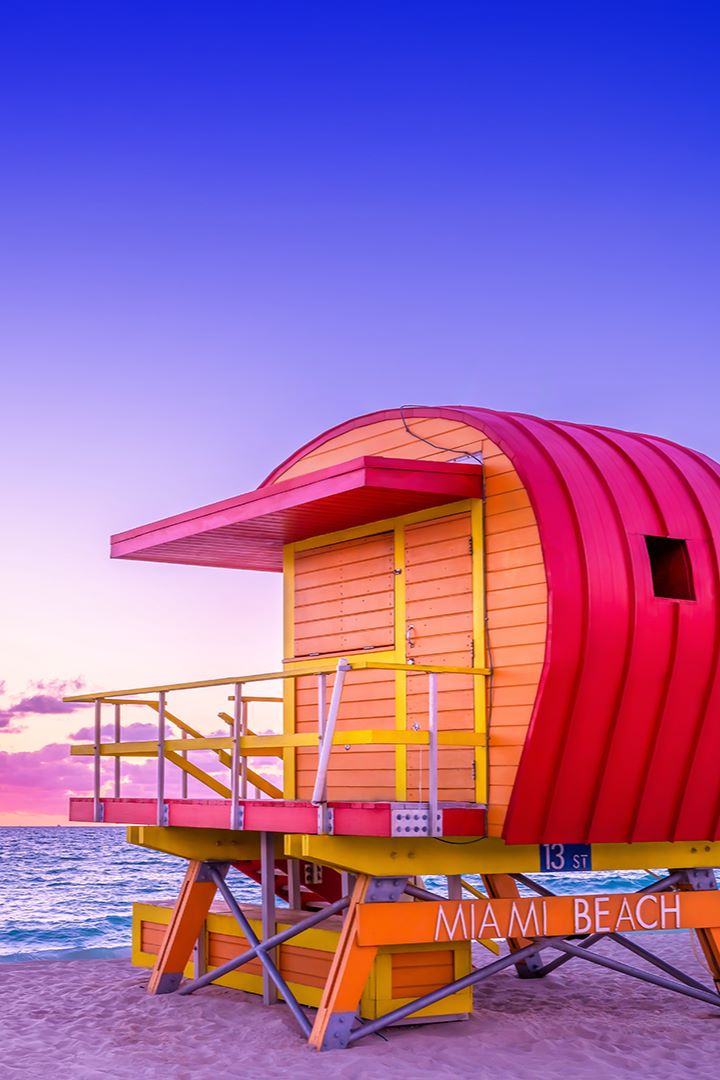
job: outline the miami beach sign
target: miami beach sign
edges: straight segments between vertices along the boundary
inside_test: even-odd
[[[703,892],[662,892],[651,894],[619,894],[456,901],[418,902],[403,905],[402,919],[398,918],[398,904],[366,903],[358,906],[358,944],[371,946],[397,944],[438,943],[485,938],[533,938],[590,934],[601,932],[631,932],[720,927],[720,890]]]

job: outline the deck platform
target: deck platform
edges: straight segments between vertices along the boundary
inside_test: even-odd
[[[486,836],[486,808],[479,804],[440,805],[436,821],[431,828],[429,803],[339,801],[328,803],[324,827],[321,808],[309,801],[250,799],[239,801],[238,823],[242,831],[311,835],[326,834],[348,836],[411,837],[417,836],[480,837]],[[158,801],[151,798],[100,798],[100,820],[106,824],[117,824],[230,829],[231,799],[166,799],[161,809],[162,822],[158,820]],[[93,797],[79,797],[70,799],[70,820],[76,822],[95,821]]]

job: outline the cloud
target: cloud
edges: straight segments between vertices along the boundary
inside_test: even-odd
[[[158,734],[158,728],[157,723],[134,722],[129,724],[123,724],[121,728],[121,741],[138,741],[157,740]],[[68,736],[70,741],[89,742],[94,741],[94,727],[86,726]],[[101,737],[103,741],[114,741],[114,725],[109,723],[101,726]],[[177,737],[168,729],[167,733],[168,737]]]
[[[67,681],[55,680],[36,681],[31,684],[30,689],[38,691],[25,696],[7,708],[0,708],[0,730],[4,730],[8,733],[14,733],[22,729],[12,725],[18,717],[36,715],[58,715],[72,713],[87,707],[85,703],[65,702],[61,699],[70,691],[82,690],[84,684],[81,679]],[[0,682],[0,692],[4,691],[5,683]]]

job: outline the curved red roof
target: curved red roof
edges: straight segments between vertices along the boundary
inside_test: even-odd
[[[504,836],[509,843],[698,840],[720,839],[720,639],[718,550],[720,546],[720,467],[704,455],[657,437],[464,406],[406,408],[404,416],[436,416],[460,420],[480,429],[508,455],[527,489],[538,522],[549,589],[548,637],[541,681],[506,820]],[[695,599],[673,599],[655,595],[646,536],[684,540],[692,569]],[[315,447],[348,429],[401,416],[397,409],[354,419],[318,437],[275,470],[266,484]]]

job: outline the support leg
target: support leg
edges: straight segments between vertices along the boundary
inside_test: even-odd
[[[273,937],[276,931],[275,910],[275,834],[264,832],[260,834],[262,912],[262,926],[261,937],[263,941]],[[277,1000],[277,991],[274,983],[270,977],[267,967],[263,966],[263,1003],[267,1005],[274,1004]],[[275,963],[275,955],[271,952],[270,958]]]
[[[174,992],[180,984],[185,967],[191,956],[216,893],[216,886],[211,877],[207,864],[194,861],[189,864],[183,883],[149,981],[147,989],[149,994],[161,994]],[[223,875],[227,870],[227,865],[218,868]]]
[[[312,1031],[308,1042],[318,1050],[343,1047],[347,1045],[363,992],[377,953],[377,947],[359,946],[357,938],[357,906],[366,902],[393,902],[401,897],[405,887],[406,879],[376,879],[360,874],[357,879]]]
[[[462,880],[460,875],[447,875],[447,891],[448,899],[455,900],[463,900],[463,889]]]
[[[287,865],[288,895],[288,904],[291,910],[302,910],[302,899],[300,875],[300,864],[297,859],[287,858]]]
[[[510,875],[502,874],[482,875],[483,882],[489,897],[493,899],[506,898],[514,899],[520,895],[516,881]],[[544,975],[542,959],[539,954],[531,954],[516,964],[517,975],[521,978],[538,978]],[[506,940],[511,953],[516,952],[531,944],[531,940],[524,938],[514,938]]]
[[[694,930],[716,988],[720,994],[720,928],[699,928]],[[686,878],[689,888],[693,890],[702,890],[717,889],[717,883],[713,869],[694,869],[686,871]]]

